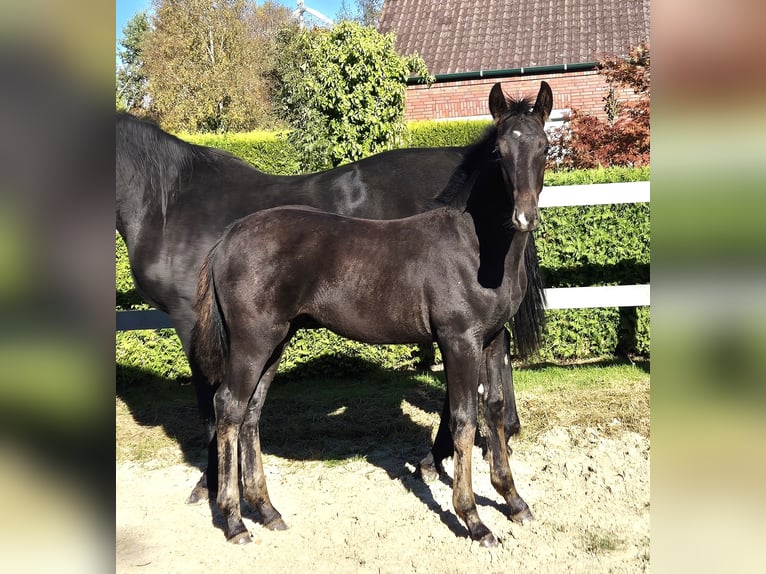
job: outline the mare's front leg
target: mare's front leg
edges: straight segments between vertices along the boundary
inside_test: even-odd
[[[207,468],[203,470],[202,475],[185,502],[188,504],[195,504],[208,499],[212,493],[213,497],[217,491],[218,475],[217,445],[214,398],[217,387],[211,384],[201,373],[194,360],[189,360],[192,373],[192,380],[196,394],[198,407],[203,423],[208,456],[208,463]]]
[[[247,501],[254,506],[260,515],[264,526],[271,530],[283,530],[288,529],[280,514],[272,504],[269,497],[263,465],[259,429],[259,422],[268,389],[277,371],[279,361],[277,358],[266,371],[259,382],[247,410],[241,433],[241,449],[244,496]],[[280,356],[281,352],[275,355]]]
[[[486,378],[489,383],[482,396],[487,425],[489,430],[487,441],[492,483],[497,492],[503,496],[510,509],[509,519],[521,523],[533,520],[533,516],[526,502],[521,498],[516,489],[510,468],[508,457],[509,449],[506,443],[506,431],[508,427],[508,419],[507,412],[509,408],[506,399],[506,381],[499,375],[503,372],[492,368],[492,364],[497,366],[498,360],[503,362],[507,347],[502,332],[490,344],[484,351],[485,364],[489,374]],[[514,400],[513,408],[515,412],[515,400],[512,395],[509,399]]]
[[[454,442],[454,462],[453,505],[457,514],[467,525],[471,538],[480,542],[482,546],[495,546],[497,542],[493,534],[479,518],[472,486],[472,454],[477,422],[477,392],[481,359],[481,353],[479,345],[467,337],[440,346],[444,360],[450,406],[450,425]]]
[[[172,322],[189,362],[192,382],[195,393],[199,413],[203,423],[205,442],[208,454],[208,464],[186,501],[187,504],[195,504],[208,499],[217,492],[218,472],[216,428],[216,419],[214,403],[214,396],[218,386],[210,383],[199,367],[191,351],[192,332],[197,316],[191,306],[185,303],[182,297],[176,305],[169,310]]]

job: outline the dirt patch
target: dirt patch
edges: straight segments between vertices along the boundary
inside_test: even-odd
[[[268,572],[438,572],[531,572],[643,572],[649,569],[649,439],[633,432],[609,432],[574,426],[553,426],[532,440],[515,443],[511,466],[519,493],[528,503],[537,520],[524,526],[511,523],[506,517],[501,498],[490,485],[489,470],[478,448],[474,448],[473,481],[480,516],[502,543],[495,549],[485,549],[472,542],[452,509],[451,464],[447,460],[445,477],[427,485],[413,475],[412,455],[381,449],[334,465],[321,461],[297,461],[265,454],[265,465],[271,498],[290,528],[283,532],[268,532],[254,520],[258,517],[245,509],[245,521],[256,542],[240,548],[226,543],[218,515],[208,504],[190,506],[183,503],[200,474],[195,466],[179,464],[158,467],[149,463],[118,462],[116,469],[117,515],[117,573]]]

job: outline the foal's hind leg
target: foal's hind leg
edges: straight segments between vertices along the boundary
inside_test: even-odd
[[[239,482],[239,461],[238,450],[241,431],[251,399],[268,361],[269,355],[261,355],[252,351],[252,347],[262,347],[272,348],[263,339],[257,342],[240,337],[232,338],[230,344],[230,364],[225,378],[215,395],[216,424],[218,451],[218,479],[217,504],[225,520],[225,532],[227,539],[231,542],[240,544],[250,542],[250,536],[241,518]]]
[[[498,359],[503,360],[506,347],[502,333],[484,350],[485,362],[483,366],[489,373],[486,379],[490,382],[482,397],[490,435],[487,438],[492,483],[497,492],[503,496],[510,509],[510,519],[516,522],[526,522],[534,518],[526,503],[519,495],[515,487],[508,459],[508,449],[505,437],[507,418],[504,414],[508,407],[505,403],[503,381],[497,376],[498,372],[494,367]]]
[[[241,518],[239,488],[238,454],[239,432],[247,404],[247,397],[243,400],[236,391],[232,392],[230,386],[225,383],[216,392],[214,401],[217,415],[218,475],[217,504],[225,521],[224,529],[227,540],[234,543],[240,544],[250,542],[250,536]]]
[[[260,417],[269,387],[277,371],[282,345],[273,355],[277,357],[262,376],[248,407],[240,434],[244,496],[247,501],[254,506],[260,515],[264,526],[271,530],[283,530],[288,529],[280,514],[271,503],[267,488],[262,459],[259,430]]]

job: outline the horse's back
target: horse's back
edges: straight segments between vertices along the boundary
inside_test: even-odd
[[[432,220],[444,218],[444,214],[431,212],[404,219],[385,221],[353,218],[301,207],[283,207],[261,211],[244,218],[231,227],[216,250],[214,274],[225,313],[238,313],[238,309],[253,305],[260,319],[289,322],[307,318],[344,336],[373,343],[424,342],[432,340],[429,310],[433,307],[434,288],[446,276],[437,253],[452,232],[449,226]]]

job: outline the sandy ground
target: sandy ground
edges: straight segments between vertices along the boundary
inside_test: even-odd
[[[237,547],[226,542],[217,513],[208,503],[191,506],[183,503],[200,475],[195,466],[118,463],[116,469],[117,515],[116,531],[117,541],[116,566],[118,573],[273,572],[391,573],[412,572],[446,573],[459,572],[569,573],[644,572],[649,570],[649,439],[626,431],[607,438],[594,429],[554,427],[530,442],[515,443],[511,466],[518,489],[537,519],[520,526],[507,520],[501,498],[491,487],[488,466],[474,447],[473,482],[480,516],[501,542],[498,547],[486,550],[468,538],[467,531],[451,509],[451,461],[445,461],[446,472],[439,481],[426,484],[412,474],[414,467],[398,452],[382,450],[332,466],[322,461],[292,461],[273,455],[264,455],[270,496],[290,528],[284,532],[270,532],[257,523],[257,515],[245,509],[245,522],[254,537],[254,543]]]

